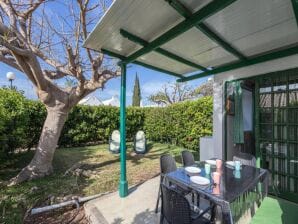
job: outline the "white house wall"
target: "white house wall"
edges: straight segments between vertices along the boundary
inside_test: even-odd
[[[224,85],[225,81],[227,81],[244,78],[251,77],[268,73],[276,71],[279,71],[288,69],[298,67],[298,55],[294,55],[292,56],[263,63],[234,70],[218,74],[214,76],[214,84],[213,89],[214,87],[213,110],[213,129],[214,151],[213,153],[215,157],[220,158],[224,158]]]

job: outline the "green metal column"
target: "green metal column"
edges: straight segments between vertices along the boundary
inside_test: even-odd
[[[120,113],[120,163],[120,174],[119,193],[120,197],[126,197],[128,194],[128,185],[126,177],[126,64],[121,64],[121,92]]]

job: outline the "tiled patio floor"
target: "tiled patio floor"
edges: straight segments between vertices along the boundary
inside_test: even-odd
[[[115,192],[93,200],[86,203],[84,207],[86,215],[89,219],[91,224],[159,224],[159,214],[155,214],[154,209],[155,209],[160,177],[155,177],[138,186],[131,188],[130,193],[126,198],[120,198],[118,192]],[[281,199],[276,200],[275,198],[269,197],[262,203],[263,209],[258,209],[251,223],[256,224],[270,223],[275,224],[293,224],[298,223],[298,205]],[[238,223],[250,223],[251,217],[247,217],[244,215]]]
[[[158,193],[159,182],[160,178],[156,177],[138,186],[134,187],[130,190],[131,193],[125,198],[120,198],[118,192],[115,192],[91,201],[87,202],[84,206],[86,214],[92,224],[152,224],[159,223],[159,215],[154,212],[157,197]]]

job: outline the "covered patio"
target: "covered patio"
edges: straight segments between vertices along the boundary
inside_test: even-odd
[[[291,140],[288,133],[282,141],[274,139],[275,126],[282,125],[290,134],[290,111],[296,111],[297,106],[290,106],[291,94],[297,95],[298,83],[297,72],[294,68],[298,67],[298,0],[292,0],[201,0],[155,0],[151,1],[141,0],[116,0],[102,18],[86,40],[84,46],[101,52],[112,57],[118,58],[122,73],[121,78],[121,106],[120,110],[121,154],[121,176],[119,186],[120,197],[126,197],[128,193],[128,185],[126,177],[126,112],[126,73],[128,64],[132,63],[176,77],[178,82],[189,81],[207,76],[214,75],[214,89],[213,132],[212,143],[208,145],[201,145],[201,160],[206,160],[203,155],[204,148],[212,151],[212,157],[229,160],[235,155],[236,150],[231,142],[231,134],[236,131],[231,128],[234,118],[230,119],[226,104],[228,99],[227,88],[229,82],[250,79],[251,89],[251,117],[250,125],[254,148],[251,152],[257,159],[257,167],[269,169],[272,180],[272,188],[277,187],[277,195],[298,202],[298,191],[297,187],[298,177],[298,148],[297,137]],[[274,103],[275,86],[286,86],[284,90],[286,104],[284,108],[287,114],[284,123],[278,125],[273,118],[269,121],[273,131],[268,131],[273,137],[269,139],[262,138],[261,131],[267,126],[259,120],[263,112],[268,106],[259,106],[264,93],[264,88],[271,87],[272,102]],[[260,77],[265,74],[269,74],[272,85],[265,84],[264,78],[251,81],[252,77]],[[284,143],[283,149],[285,157],[280,158],[280,148],[272,149],[280,143]],[[276,77],[286,75],[287,79],[276,81],[270,74],[277,73]],[[271,115],[274,116],[276,107],[272,106]],[[298,126],[294,127],[295,134]],[[264,146],[267,150],[264,155]],[[276,163],[284,165],[271,165]]]

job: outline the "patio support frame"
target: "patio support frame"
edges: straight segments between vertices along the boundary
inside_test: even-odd
[[[160,48],[156,48],[154,51],[158,52],[160,54],[172,59],[189,66],[199,69],[203,71],[208,72],[208,69],[196,63],[190,61],[186,59],[172,53],[164,49]],[[130,33],[127,31],[123,29],[120,29],[120,34],[124,37],[133,42],[139,44],[143,46],[147,46],[149,43],[145,40],[135,35]]]
[[[258,64],[264,62],[273,60],[293,55],[298,54],[298,46],[294,47],[293,47],[275,52],[269,53],[264,55],[258,56],[253,57],[245,61],[236,62],[218,67],[210,71],[212,74],[216,75],[216,74],[236,69],[252,65]],[[177,80],[177,82],[183,82],[192,80],[204,77],[209,75],[209,73],[207,73],[203,72],[180,79]]]
[[[121,98],[120,105],[120,175],[119,190],[119,194],[122,198],[127,196],[128,194],[128,184],[126,174],[126,72],[127,68],[126,64],[121,63],[121,90],[120,94]]]
[[[292,0],[292,4],[294,12],[296,19],[296,23],[298,27],[298,0]]]
[[[165,69],[158,68],[154,66],[144,63],[140,61],[134,61],[133,64],[136,64],[153,70],[164,73],[169,75],[174,76],[178,78],[183,78],[184,76],[167,70]],[[125,61],[126,57],[119,54],[113,52],[106,49],[101,49],[101,51],[102,53],[110,56],[113,57],[117,58],[123,61],[124,59]]]
[[[207,37],[216,43],[227,51],[235,56],[241,60],[245,60],[248,58],[247,57],[233,47],[227,42],[222,38],[220,37],[214,32],[205,24],[202,22],[203,23],[196,24],[195,27],[205,34]],[[181,15],[185,18],[187,19],[191,17],[192,15],[191,11],[184,6],[179,0],[164,0],[169,3],[169,5],[173,8]]]
[[[190,17],[181,22],[157,38],[155,39],[146,46],[137,51],[126,58],[127,59],[121,62],[127,64],[134,61],[139,57],[148,53],[154,50],[164,44],[177,37],[183,33],[194,27],[195,25],[199,23],[223,9],[238,0],[214,0],[195,13]]]

